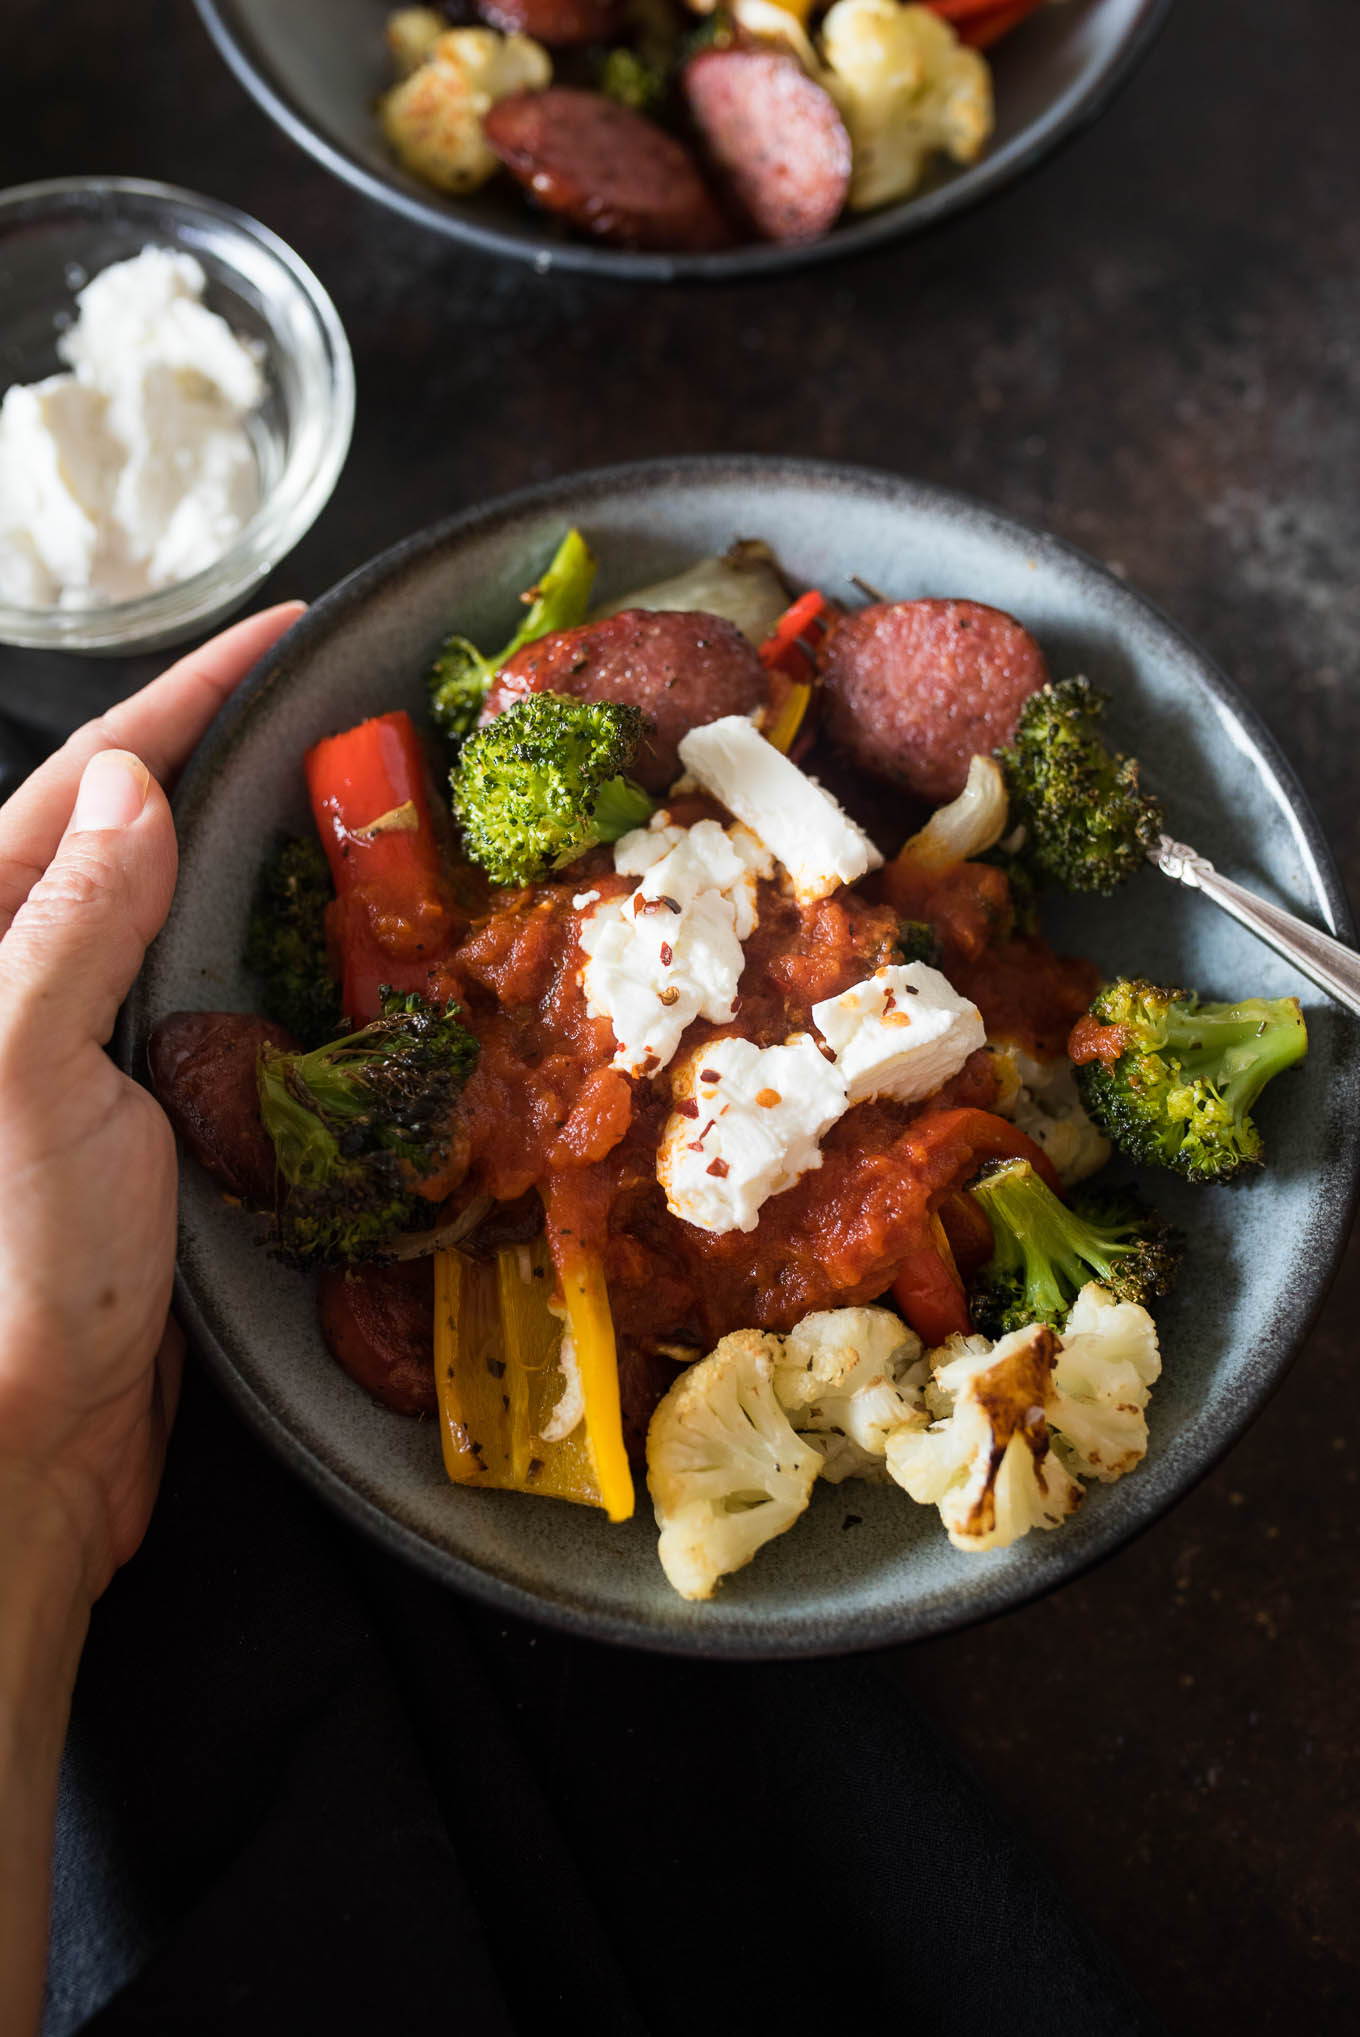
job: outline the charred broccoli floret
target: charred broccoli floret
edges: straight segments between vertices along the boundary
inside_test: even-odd
[[[1181,1257],[1180,1239],[1130,1194],[1083,1198],[1080,1206],[1061,1203],[1027,1161],[1010,1161],[990,1167],[970,1190],[988,1218],[994,1238],[994,1256],[970,1283],[969,1306],[976,1328],[995,1339],[1032,1323],[1062,1324],[1081,1289],[1093,1279],[1119,1299],[1145,1305],[1172,1285]]]
[[[664,105],[669,90],[666,71],[634,50],[622,45],[614,45],[603,55],[596,72],[596,88],[607,97],[640,113],[653,114]]]
[[[329,964],[324,915],[334,893],[323,848],[314,836],[285,839],[261,871],[251,909],[244,958],[247,966],[259,980],[264,1014],[287,1029],[303,1046],[315,1046],[335,1036],[342,1020],[340,989]]]
[[[462,830],[466,854],[499,884],[524,884],[573,862],[597,844],[612,841],[650,818],[655,802],[624,774],[635,756],[647,722],[640,709],[626,704],[581,700],[542,691],[517,702],[466,740],[451,776],[453,810]]]
[[[597,563],[578,530],[568,530],[542,579],[522,597],[529,610],[510,642],[495,656],[484,656],[465,636],[450,635],[426,678],[433,722],[452,742],[459,742],[475,727],[494,674],[527,644],[548,633],[578,626],[585,621]]]
[[[895,946],[903,963],[921,962],[936,968],[941,960],[941,944],[932,923],[922,920],[901,920],[898,924]]]
[[[1043,687],[1024,704],[1011,746],[997,752],[1006,778],[1012,822],[1024,827],[1022,858],[1039,878],[1049,878],[1070,890],[1110,894],[1140,867],[1165,826],[1160,803],[1140,788],[1138,763],[1106,749],[1097,730],[1106,702],[1082,677]]]
[[[443,1008],[420,997],[384,993],[382,1017],[309,1052],[290,1053],[266,1044],[260,1052],[256,1075],[262,1120],[274,1146],[279,1177],[278,1240],[282,1255],[298,1263],[348,1263],[387,1257],[393,1234],[428,1223],[432,1206],[416,1191],[439,1174],[448,1160],[454,1104],[476,1060],[478,1045],[451,1002]]]
[[[1126,978],[1102,988],[1090,1011],[1099,1026],[1117,1029],[1096,1042],[1097,1054],[1077,1068],[1078,1087],[1087,1112],[1124,1153],[1137,1161],[1169,1167],[1193,1181],[1222,1182],[1264,1158],[1263,1143],[1249,1112],[1271,1077],[1300,1060],[1308,1048],[1306,1027],[1297,998],[1249,999],[1237,1004],[1201,1004],[1196,995]]]

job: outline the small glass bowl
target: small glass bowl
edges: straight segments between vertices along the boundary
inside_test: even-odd
[[[205,301],[238,335],[258,343],[267,386],[264,404],[251,420],[263,480],[261,505],[243,532],[211,566],[173,585],[132,599],[95,607],[30,609],[0,602],[0,641],[32,648],[111,653],[162,646],[189,637],[241,605],[251,590],[302,538],[331,496],[348,452],[354,413],[354,368],[343,326],[325,289],[291,249],[257,221],[216,201],[154,182],[112,178],[71,178],[32,184],[0,193],[0,393],[14,382],[32,382],[62,369],[56,341],[75,316],[74,294],[100,271],[153,245],[190,253],[201,263],[207,278]]]

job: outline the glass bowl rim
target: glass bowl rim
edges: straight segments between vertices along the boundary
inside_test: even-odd
[[[301,539],[329,500],[348,455],[355,413],[355,379],[350,345],[337,309],[321,281],[290,245],[259,220],[229,203],[157,180],[105,175],[80,175],[34,181],[0,190],[0,233],[16,215],[35,210],[56,219],[80,199],[124,200],[206,220],[263,254],[315,331],[325,362],[325,428],[317,435],[319,449],[299,474],[290,453],[277,480],[241,533],[215,561],[185,579],[127,600],[78,608],[29,608],[0,601],[0,643],[27,648],[128,650],[190,634],[195,624],[233,608]],[[277,344],[279,323],[267,303],[264,317]],[[178,245],[172,226],[163,244]]]

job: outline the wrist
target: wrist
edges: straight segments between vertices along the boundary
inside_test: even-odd
[[[86,1632],[91,1601],[87,1547],[69,1507],[30,1467],[0,1461],[0,2027],[16,2030],[37,2027],[48,1929],[48,1886],[59,1767],[80,1651]]]
[[[96,1591],[92,1583],[91,1538],[80,1508],[51,1481],[27,1466],[0,1458],[0,1635],[8,1646],[0,1650],[11,1655],[26,1638],[34,1649],[45,1644],[56,1653],[67,1630],[75,1630],[77,1653]]]

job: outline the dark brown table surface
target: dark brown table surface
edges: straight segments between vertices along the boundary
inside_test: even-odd
[[[1355,82],[1360,73],[1360,8],[1351,0],[1182,0],[1146,65],[1098,124],[1020,187],[927,240],[766,285],[680,290],[548,277],[463,252],[358,198],[278,135],[223,69],[185,0],[5,0],[0,13],[0,184],[95,171],[160,177],[230,200],[273,226],[312,264],[336,300],[354,346],[360,395],[353,453],[330,508],[266,591],[311,596],[402,534],[496,492],[580,466],[684,450],[759,450],[868,462],[972,492],[1085,547],[1171,613],[1241,685],[1291,756],[1360,899],[1360,219]],[[895,1667],[1027,1833],[1175,2031],[1349,2032],[1357,2021],[1356,1506],[1360,1435],[1353,1418],[1360,1256],[1353,1248],[1320,1320],[1277,1398],[1223,1465],[1137,1545],[1051,1599],[984,1628],[897,1653]],[[85,662],[0,651],[0,707],[55,733],[149,674],[150,664]]]

